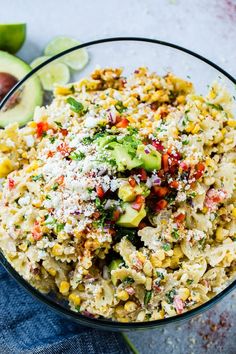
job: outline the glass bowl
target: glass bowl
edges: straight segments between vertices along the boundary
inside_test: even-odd
[[[82,44],[67,50],[49,59],[34,69],[17,83],[15,86],[0,103],[0,110],[6,111],[13,96],[20,94],[23,90],[25,85],[29,85],[43,69],[52,62],[59,61],[68,54],[73,53],[82,48],[87,48],[90,59],[88,64],[81,72],[73,72],[71,81],[75,81],[91,73],[96,66],[105,67],[124,67],[124,74],[128,74],[140,66],[144,66],[163,75],[170,71],[183,78],[191,80],[194,84],[197,92],[201,94],[205,94],[209,85],[215,80],[222,82],[228,89],[232,96],[235,95],[236,80],[232,76],[215,64],[203,57],[189,50],[173,44],[153,39],[126,37],[120,38],[110,38],[98,40]],[[61,301],[54,294],[43,294],[34,288],[17,273],[5,258],[0,251],[0,261],[9,273],[14,277],[16,281],[38,299],[55,311],[78,323],[96,328],[114,331],[119,331],[155,328],[179,321],[185,320],[197,315],[208,309],[219,301],[229,293],[236,287],[236,279],[216,296],[207,302],[194,309],[180,315],[172,317],[149,322],[125,323],[116,322],[104,319],[97,319],[86,317],[69,309],[66,303]],[[50,103],[53,95],[49,92],[45,92],[44,97],[44,104]]]

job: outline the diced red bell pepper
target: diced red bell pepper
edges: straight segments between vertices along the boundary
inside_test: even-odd
[[[36,133],[37,131],[37,136],[38,138],[42,137],[44,133],[48,130],[49,130],[49,124],[46,122],[40,122],[38,123],[37,124],[37,128]]]
[[[41,227],[38,221],[35,221],[34,224],[32,232],[32,235],[34,239],[35,240],[37,241],[41,239],[43,234],[42,231]]]
[[[68,130],[66,129],[60,129],[60,131],[63,136],[67,136],[68,134]]]
[[[168,188],[164,186],[165,187],[157,186],[153,186],[153,190],[154,194],[161,198],[162,198],[168,194],[169,190]]]
[[[187,171],[189,168],[189,167],[186,162],[182,161],[183,162],[180,162],[179,166],[183,171]]]
[[[184,213],[182,213],[178,214],[178,215],[174,217],[175,222],[180,223],[184,221],[186,216]]]
[[[50,151],[47,153],[47,157],[53,157],[55,153],[56,152]]]
[[[117,208],[113,213],[113,221],[117,221],[119,219],[120,215],[120,212]]]
[[[143,221],[142,220],[138,226],[139,231],[140,230],[147,226],[147,224]]]
[[[141,195],[138,195],[135,200],[132,204],[132,208],[138,211],[141,209],[145,201],[145,197]]]
[[[96,188],[97,196],[101,199],[104,197],[105,193],[102,187],[103,186],[97,186]]]
[[[62,175],[56,179],[56,182],[60,185],[62,185],[64,182],[64,175]]]
[[[170,182],[169,186],[172,188],[177,189],[179,185],[179,182],[175,180],[171,182]]]
[[[195,179],[199,179],[201,178],[203,174],[205,169],[205,165],[204,164],[200,162],[200,164],[199,162],[196,166],[196,172],[194,173],[194,177]]]
[[[15,186],[15,181],[11,178],[9,178],[8,181],[8,187],[11,191]]]
[[[162,157],[162,164],[164,172],[168,172],[169,168],[169,161],[168,163],[169,155],[167,154],[163,154]]]
[[[140,168],[139,171],[140,176],[140,180],[143,182],[146,182],[147,180],[147,176],[148,178],[146,170],[144,168]]]
[[[168,203],[165,199],[163,199],[159,200],[156,204],[155,209],[156,212],[164,209],[167,207]]]
[[[134,177],[129,177],[128,181],[130,185],[130,186],[134,188],[135,187],[137,183]]]
[[[129,124],[129,120],[125,118],[122,118],[116,125],[117,128],[126,128]]]

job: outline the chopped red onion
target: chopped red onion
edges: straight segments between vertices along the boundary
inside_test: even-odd
[[[150,152],[151,151],[147,148],[144,149],[144,150],[146,154],[149,154]]]

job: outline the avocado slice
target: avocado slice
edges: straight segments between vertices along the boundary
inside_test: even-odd
[[[6,110],[7,102],[0,111],[0,127],[5,127],[11,123],[18,122],[21,127],[33,117],[34,110],[36,106],[42,105],[43,95],[39,79],[35,74],[27,80],[15,94],[19,94],[18,101],[11,106],[10,104]],[[12,75],[18,80],[20,80],[31,71],[31,67],[26,63],[20,59],[6,52],[0,51],[0,71],[3,73],[7,73]]]
[[[129,202],[134,201],[137,195],[144,195],[145,197],[149,195],[150,194],[150,190],[148,188],[145,184],[135,185],[137,186],[133,187],[127,182],[120,186],[118,192],[118,197],[124,201],[125,202]]]
[[[121,216],[116,223],[118,225],[123,227],[132,228],[137,227],[142,219],[146,216],[146,212],[144,204],[139,211],[136,210],[132,208],[132,204],[130,203],[124,203],[124,208],[125,212]]]
[[[115,160],[119,171],[121,172],[126,170],[130,170],[134,168],[138,167],[142,165],[142,161],[136,157],[132,157],[132,154],[130,154],[128,147],[125,146],[116,142],[112,142],[106,145],[106,149],[110,152],[111,158]]]
[[[106,135],[108,136],[104,136],[97,139],[96,142],[99,147],[102,148],[109,144],[109,143],[114,141],[116,140],[116,136],[112,135]]]
[[[113,259],[109,266],[110,273],[112,270],[116,270],[120,268],[124,263],[125,262],[121,259]],[[111,280],[114,286],[118,285],[117,284],[118,279],[116,279],[111,273]]]
[[[150,145],[147,146],[142,144],[138,146],[137,151],[137,156],[141,161],[142,159],[142,167],[146,170],[148,171],[159,170],[161,169],[161,155],[157,150],[156,152],[155,148]],[[150,153],[146,153],[145,150],[148,150],[149,152]]]

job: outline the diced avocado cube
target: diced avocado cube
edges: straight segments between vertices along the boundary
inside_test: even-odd
[[[106,135],[108,136],[101,137],[96,140],[97,145],[101,148],[105,147],[107,145],[111,142],[115,141],[116,140],[116,136],[110,135]]]
[[[123,263],[124,263],[122,259],[113,259],[109,266],[110,273],[112,270],[116,270],[120,268]],[[116,279],[111,273],[111,280],[114,286],[115,285],[116,287],[117,283],[117,280],[119,279]]]
[[[137,151],[137,156],[141,161],[142,159],[142,167],[146,170],[148,171],[159,170],[161,169],[161,155],[157,150],[156,152],[155,148],[150,145],[147,146],[142,144],[138,146]]]
[[[139,211],[136,210],[132,208],[132,204],[130,203],[126,203],[125,202],[124,207],[125,212],[121,216],[116,223],[118,225],[122,227],[133,228],[138,226],[140,222],[146,215],[146,212],[144,204]]]
[[[150,191],[145,184],[135,185],[137,186],[133,187],[127,182],[120,186],[119,190],[118,191],[118,197],[125,202],[129,202],[134,201],[137,195],[145,195],[145,197],[149,195]]]
[[[106,145],[106,149],[110,152],[111,156],[111,158],[115,160],[119,171],[121,172],[126,170],[130,170],[134,168],[138,167],[142,165],[142,161],[139,159],[135,157],[133,159],[132,155],[126,147],[116,142],[112,142]]]

